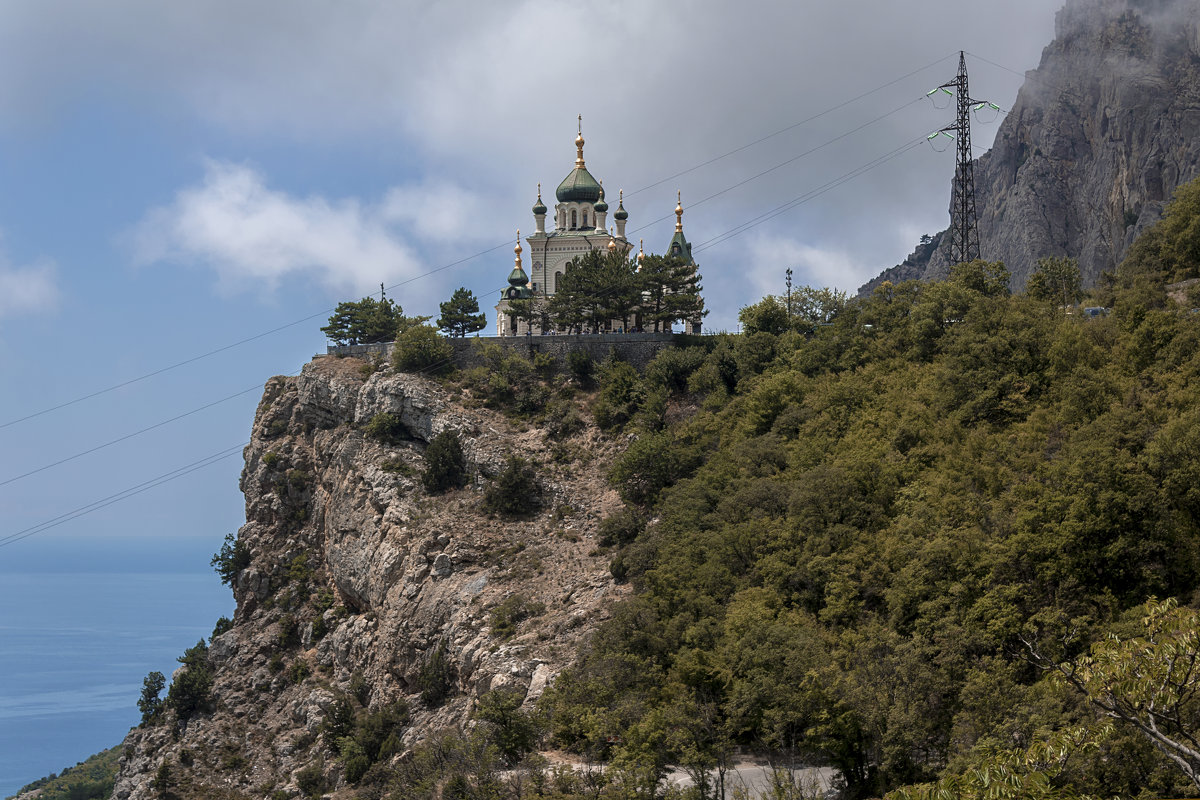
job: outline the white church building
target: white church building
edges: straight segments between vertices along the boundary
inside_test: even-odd
[[[596,180],[586,167],[583,154],[584,142],[580,121],[579,135],[575,141],[577,156],[574,168],[557,187],[552,230],[546,230],[547,207],[543,202],[539,183],[537,199],[532,209],[535,222],[534,233],[528,236],[530,272],[524,270],[519,232],[515,249],[515,265],[508,278],[509,287],[501,292],[501,298],[496,307],[497,334],[501,336],[522,335],[531,332],[528,324],[522,321],[515,325],[508,308],[510,300],[553,296],[569,263],[590,251],[606,248],[628,254],[633,247],[626,237],[627,213],[623,206],[623,191],[619,196],[618,206],[613,213],[613,230],[608,227],[608,206],[601,181]],[[691,247],[682,233],[682,202],[675,209],[677,220],[676,229],[667,252],[692,263]],[[540,333],[535,326],[532,333]]]

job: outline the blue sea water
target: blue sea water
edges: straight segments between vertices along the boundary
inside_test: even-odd
[[[136,705],[144,677],[154,669],[170,677],[183,650],[210,634],[219,616],[232,616],[233,599],[212,572],[25,572],[0,572],[0,797],[8,797],[31,781],[74,764],[99,751],[118,744],[140,717]]]

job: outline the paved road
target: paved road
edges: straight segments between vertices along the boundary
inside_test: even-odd
[[[772,769],[767,765],[751,762],[741,762],[726,774],[726,792],[729,797],[734,788],[744,788],[750,798],[759,798],[771,787]],[[793,777],[797,785],[803,788],[805,797],[819,797],[829,790],[836,773],[833,768],[823,767],[821,768],[807,768],[796,770]],[[687,774],[680,770],[673,770],[667,777],[668,782],[681,787],[691,786],[693,782]]]

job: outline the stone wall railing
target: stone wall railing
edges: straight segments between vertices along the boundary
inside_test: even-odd
[[[612,352],[641,371],[664,348],[701,343],[702,337],[697,335],[662,333],[626,333],[622,334],[602,334],[453,338],[448,339],[454,349],[455,366],[462,369],[486,365],[481,353],[484,347],[494,346],[532,358],[534,354],[544,354],[554,358],[560,369],[566,370],[567,355],[573,351],[585,352],[596,362],[603,361]],[[370,360],[375,357],[389,358],[393,346],[392,342],[360,345],[328,346],[326,356],[353,357]]]

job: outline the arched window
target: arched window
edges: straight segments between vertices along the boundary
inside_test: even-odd
[[[585,210],[582,214],[582,223],[581,227],[587,230],[588,226],[588,216]]]
[[[561,271],[557,271],[554,276],[553,289],[554,293],[558,292],[560,281],[562,277],[563,273]]]
[[[574,209],[571,212],[571,221],[570,228],[573,230],[577,228],[577,213]]]

